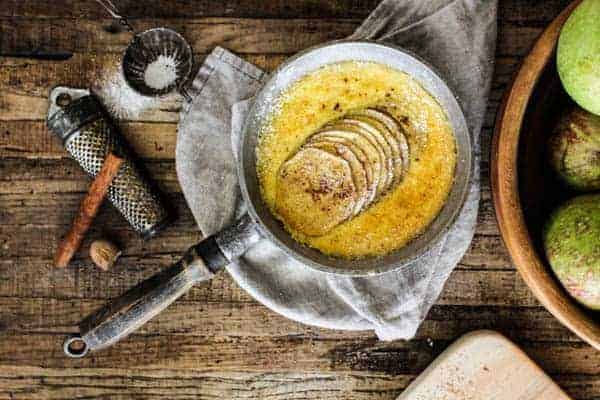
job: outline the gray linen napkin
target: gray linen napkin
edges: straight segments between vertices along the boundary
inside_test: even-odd
[[[496,0],[384,0],[350,38],[357,39],[370,39],[396,44],[417,54],[434,66],[454,91],[465,113],[473,140],[475,167],[467,202],[455,224],[445,237],[414,265],[401,271],[363,278],[350,278],[317,272],[291,259],[274,245],[264,239],[247,252],[242,259],[227,268],[233,279],[259,301],[280,314],[303,323],[334,329],[358,330],[373,329],[380,339],[387,340],[412,337],[439,295],[450,273],[466,251],[473,237],[479,201],[479,168],[480,150],[479,137],[492,75],[496,34]],[[244,210],[237,182],[234,153],[245,116],[254,95],[266,78],[264,72],[222,48],[217,48],[206,58],[193,83],[192,93],[194,100],[184,106],[179,127],[176,153],[177,173],[186,199],[203,234],[211,235],[231,223]]]

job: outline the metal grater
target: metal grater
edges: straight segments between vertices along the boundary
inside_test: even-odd
[[[121,155],[126,159],[109,189],[108,196],[110,200],[137,232],[145,239],[152,237],[172,220],[173,215],[163,201],[161,195],[155,186],[135,163],[135,155],[123,138],[115,124],[111,121],[98,100],[86,90],[57,87],[51,93],[47,125],[63,142],[65,148],[90,176],[95,177],[100,170],[106,156],[110,151]]]

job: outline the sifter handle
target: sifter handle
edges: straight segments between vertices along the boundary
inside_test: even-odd
[[[129,32],[133,33],[134,31],[133,27],[129,23],[125,17],[120,14],[117,8],[111,0],[96,0],[96,2],[100,4],[111,16],[119,21]]]

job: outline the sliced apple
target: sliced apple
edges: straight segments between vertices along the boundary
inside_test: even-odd
[[[327,138],[339,138],[347,140],[363,151],[366,157],[366,161],[372,168],[373,173],[372,176],[372,185],[369,192],[369,199],[366,206],[370,205],[374,201],[378,198],[381,189],[384,183],[381,182],[383,176],[382,172],[385,160],[382,160],[382,157],[377,148],[361,134],[350,130],[328,128],[313,135],[311,141],[315,141]]]
[[[353,215],[356,205],[357,193],[349,163],[340,157],[316,148],[303,147],[292,157],[283,164],[279,171],[276,199],[277,211],[283,219],[293,230],[309,236],[320,236],[325,234]]]

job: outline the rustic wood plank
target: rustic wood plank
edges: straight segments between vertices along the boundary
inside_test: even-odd
[[[414,374],[425,367],[440,351],[431,348],[425,341],[418,341],[385,343],[379,342],[374,338],[362,339],[321,339],[309,337],[254,338],[240,337],[178,335],[168,336],[135,334],[119,345],[78,360],[65,359],[60,343],[64,338],[64,334],[43,333],[32,333],[25,336],[17,333],[3,332],[3,339],[11,342],[13,346],[0,348],[0,359],[7,365],[34,365],[44,367],[111,367],[117,363],[122,367],[135,367],[143,369],[154,369],[166,367],[175,367],[184,370],[188,369],[230,371],[240,370],[249,371],[291,371],[298,370],[327,372],[332,371],[370,371],[391,374]],[[563,366],[564,370],[582,373],[589,370],[590,365],[567,365]],[[569,345],[571,362],[576,358],[578,345],[574,343]],[[566,345],[557,344],[556,350]],[[441,349],[448,343],[440,343]],[[37,346],[28,346],[33,341]]]
[[[503,25],[509,22],[521,23],[520,24],[545,26],[561,12],[572,0],[503,0],[499,2],[498,13],[499,25]]]
[[[45,121],[48,106],[48,95],[54,86],[92,87],[92,90],[100,90],[104,82],[111,79],[119,73],[120,54],[102,54],[95,57],[90,55],[76,55],[63,62],[17,59],[12,57],[0,58],[0,89],[4,94],[0,100],[0,120],[25,121]],[[149,121],[154,123],[168,123],[168,122],[177,123],[181,109],[181,97],[178,94],[162,100],[133,119],[137,121]],[[27,123],[22,121],[16,126],[9,123],[0,125],[0,130],[5,134],[15,129],[21,134],[31,132],[27,134],[37,135],[46,131],[45,123],[27,126]],[[286,57],[281,55],[250,55],[246,57],[251,62],[266,70],[272,70]],[[30,143],[28,137],[20,138],[20,143],[13,144],[5,142],[9,139],[3,136],[3,156],[19,153],[23,142]],[[140,126],[138,130],[159,129],[151,126]],[[174,133],[176,127],[173,123],[167,130]],[[198,55],[200,61],[205,55]],[[22,79],[23,75],[28,77],[26,80]],[[38,142],[41,139],[38,137],[35,138]]]
[[[115,54],[100,54],[92,57],[77,54],[68,60],[57,62],[22,59],[12,57],[0,58],[0,88],[7,94],[0,104],[0,120],[45,120],[47,105],[47,95],[52,88],[58,84],[77,87],[91,87],[97,90],[104,80],[108,79],[118,72],[119,66],[119,57]],[[491,96],[492,106],[496,106],[518,63],[518,59],[514,57],[502,57],[497,60]],[[179,96],[175,96],[135,118],[135,121],[175,122],[178,116],[180,100]],[[287,55],[278,55],[261,54],[257,55],[243,55],[245,59],[268,71],[272,70],[285,59]],[[205,55],[198,55],[201,60]]]
[[[117,400],[170,398],[174,400],[193,399],[238,399],[309,400],[313,399],[380,400],[394,399],[408,384],[415,375],[401,375],[390,377],[384,374],[364,372],[297,372],[283,373],[279,372],[267,373],[202,371],[169,369],[151,370],[116,368],[69,368],[3,367],[0,371],[0,400],[8,396],[15,400],[70,400],[74,398],[108,398]]]
[[[46,117],[48,104],[47,98],[51,89],[58,85],[62,85],[85,88],[90,87],[94,90],[100,90],[106,80],[110,80],[119,73],[120,65],[120,54],[103,54],[95,56],[78,54],[67,60],[59,62],[43,61],[28,59],[20,59],[12,57],[0,58],[0,90],[4,91],[0,102],[0,120],[15,121],[21,120],[32,121],[36,120],[44,121]],[[163,100],[154,106],[132,119],[138,121],[149,121],[157,123],[177,122],[179,118],[181,99],[177,94]],[[266,55],[261,54],[245,56],[249,61],[266,70],[272,70],[286,57],[281,55]],[[18,126],[20,133],[27,132],[36,135],[45,129],[44,125]],[[3,125],[1,131],[11,131],[11,125]],[[197,55],[198,59],[202,60],[205,55]],[[174,123],[169,131],[175,131]]]
[[[141,31],[158,26],[166,26],[179,32],[187,39],[196,53],[208,53],[217,45],[245,54],[288,54],[325,41],[342,38],[351,34],[361,21],[357,19],[264,19],[232,18],[194,18],[164,19],[144,19],[136,22],[136,29]],[[116,20],[108,18],[91,19],[57,18],[48,19],[20,18],[18,19],[0,19],[0,31],[4,32],[0,40],[1,56],[24,56],[31,55],[45,58],[76,53],[122,53],[132,37]]]
[[[174,400],[215,398],[261,400],[266,398],[276,400],[392,400],[414,379],[415,375],[403,374],[392,376],[380,373],[360,372],[275,372],[269,373],[202,371],[167,368],[155,370],[116,368],[50,368],[6,366],[0,369],[0,399],[27,400],[70,400],[78,396],[82,398],[108,398],[116,400],[129,400],[133,398],[160,399],[166,396]],[[557,375],[557,383],[576,399],[593,400],[600,387],[600,378],[585,376]]]
[[[96,90],[103,86],[103,82],[117,74],[120,67],[118,54],[101,54],[92,58],[77,54],[67,61],[55,62],[32,60],[20,60],[13,57],[0,60],[0,89],[4,94],[0,102],[0,121],[27,120],[25,121],[45,120],[47,111],[47,97],[51,89],[57,85],[63,85],[77,87],[91,87]],[[178,122],[181,98],[175,95],[158,103],[139,115],[128,118],[133,121],[170,122]],[[490,110],[495,110],[499,102],[504,89],[517,65],[517,60],[512,57],[498,59],[490,101]],[[261,55],[244,56],[251,62],[268,71],[273,69],[287,57],[283,55]],[[29,130],[36,135],[40,128],[34,125]],[[486,120],[486,126],[492,127],[493,120]],[[10,130],[10,125],[1,130]],[[490,113],[491,119],[495,113]]]
[[[161,270],[179,258],[185,248],[194,242],[200,234],[183,232],[179,235],[165,233],[165,237],[145,244],[131,244],[125,247],[124,255],[120,259],[118,264],[108,272],[99,272],[92,264],[87,255],[87,251],[90,241],[100,235],[92,231],[68,270],[57,270],[52,263],[56,240],[46,232],[41,235],[50,243],[45,247],[46,251],[43,255],[33,256],[22,255],[15,257],[10,255],[12,245],[28,247],[32,241],[16,243],[6,236],[0,237],[0,247],[3,253],[0,263],[0,296],[14,297],[75,298],[108,299],[116,297],[131,287]],[[537,301],[520,278],[517,272],[511,269],[500,269],[489,266],[481,267],[473,267],[466,264],[471,256],[467,255],[449,279],[437,304],[466,305],[539,306]],[[216,301],[238,298],[242,295],[237,286],[224,272],[217,279],[195,287],[189,292],[188,299],[204,299]],[[111,235],[118,242],[122,242],[122,238]]]
[[[178,188],[173,164],[175,124],[179,105],[176,99],[123,124],[129,138],[183,214],[161,243],[142,243],[110,207],[105,207],[100,216],[131,251],[116,270],[106,274],[98,273],[83,256],[63,276],[51,267],[49,254],[27,256],[30,237],[35,254],[51,251],[42,241],[63,231],[89,181],[48,134],[43,125],[48,90],[57,83],[88,87],[114,67],[129,37],[91,1],[62,0],[49,5],[35,0],[7,0],[8,6],[0,8],[0,54],[19,57],[0,57],[0,217],[0,341],[0,386],[0,399],[142,398],[355,399],[393,399],[424,366],[454,338],[472,328],[497,328],[517,342],[576,399],[596,400],[600,391],[600,379],[597,374],[598,357],[537,304],[514,270],[499,239],[489,199],[486,161],[478,234],[473,246],[446,286],[439,302],[432,310],[413,343],[377,343],[371,334],[340,332],[303,326],[277,315],[256,303],[225,274],[197,288],[126,343],[82,363],[64,360],[59,348],[64,333],[73,331],[77,318],[173,261],[189,241],[200,238]],[[216,44],[223,44],[269,71],[295,51],[322,40],[341,37],[352,31],[378,0],[269,1],[227,0],[222,2],[177,0],[156,0],[150,8],[143,2],[124,0],[118,3],[140,28],[166,23],[182,31],[193,43],[198,61]],[[483,155],[486,160],[496,106],[519,61],[545,24],[570,1],[502,0],[499,5],[499,39],[493,89],[484,125],[489,129],[483,134]],[[30,233],[40,227],[43,233]]]
[[[35,201],[35,195],[55,193],[58,197],[68,194],[85,192],[89,183],[89,179],[77,162],[70,158],[66,158],[59,160],[10,158],[0,158],[0,182],[10,182],[11,185],[4,184],[0,186],[0,194],[5,195],[20,194],[30,194],[30,200]],[[159,186],[164,187],[166,191],[173,193],[181,193],[175,170],[175,164],[173,160],[142,159],[152,178],[159,182]],[[67,153],[63,151],[61,155],[67,157]],[[51,141],[56,140],[51,137]]]
[[[143,19],[135,24],[138,29],[143,30],[158,26],[167,26],[178,31],[189,41],[196,53],[209,53],[217,44],[243,54],[290,54],[316,44],[331,40],[344,38],[353,32],[360,23],[360,19],[278,19],[212,18],[181,19]],[[4,33],[0,40],[0,55],[25,57],[29,56],[55,60],[67,59],[74,53],[121,53],[127,45],[131,37],[118,23],[110,19],[75,19],[65,18],[39,19],[29,18],[9,19],[0,19],[0,30]],[[497,56],[523,56],[529,49],[532,42],[542,31],[541,27],[507,23],[499,25]],[[63,29],[67,25],[71,29]]]
[[[498,56],[525,55],[530,49],[532,44],[543,31],[543,27],[525,26],[518,24],[505,23],[498,26],[498,32],[496,54]]]
[[[267,337],[296,336],[320,338],[355,338],[371,338],[374,334],[368,331],[348,332],[311,327],[293,321],[271,311],[257,302],[246,298],[229,300],[215,301],[188,296],[169,308],[169,310],[142,327],[138,332],[144,335],[151,334],[169,336],[173,335]],[[582,342],[579,338],[563,326],[540,306],[527,307],[484,305],[447,305],[442,303],[434,305],[426,321],[418,331],[416,339],[430,340],[432,346],[439,340],[448,341],[472,330],[493,328],[516,340],[559,342]],[[1,331],[19,333],[26,335],[33,333],[57,333],[74,332],[80,320],[106,304],[104,299],[71,299],[31,297],[0,297],[0,305],[3,311],[0,320]]]
[[[141,18],[184,18],[217,17],[272,18],[324,18],[365,17],[378,4],[380,0],[323,0],[319,1],[277,0],[267,2],[242,0],[229,0],[217,2],[206,0],[193,1],[185,0],[163,0],[153,1],[153,6],[149,8],[144,2],[126,0],[118,3],[121,13],[134,20]],[[71,1],[61,1],[54,7],[49,7],[35,0],[7,0],[9,6],[0,11],[0,17],[53,18],[61,17],[66,18],[72,17],[83,18],[106,18],[107,14],[101,7],[93,2]]]
[[[44,367],[92,367],[105,368],[115,366],[154,369],[173,367],[183,370],[191,369],[204,370],[234,371],[238,370],[267,372],[274,371],[364,371],[385,373],[390,375],[405,374],[415,374],[423,370],[449,343],[440,339],[432,348],[427,340],[380,342],[375,337],[354,339],[340,338],[331,339],[297,336],[269,337],[252,337],[176,335],[167,336],[134,334],[120,344],[82,359],[65,359],[61,344],[65,334],[43,333],[31,333],[25,336],[19,333],[4,332],[2,336],[11,346],[0,347],[0,358],[5,365],[32,365]],[[538,342],[518,341],[522,348],[535,360],[542,359],[541,366],[550,374],[595,374],[600,360],[600,352],[590,352],[588,345],[580,342]]]
[[[60,229],[65,229],[69,226],[70,218],[76,211],[83,194],[79,192],[67,193],[37,193],[33,195],[28,192],[24,194],[8,195],[0,194],[0,216],[3,222],[3,229],[7,230],[24,225],[32,227],[56,227]],[[174,222],[176,229],[181,228],[188,229],[193,228],[195,223],[188,209],[182,194],[170,192],[168,198],[178,212],[178,219]],[[111,206],[107,206],[102,209],[100,220],[105,221],[111,221],[110,228],[117,230],[123,230],[128,229],[129,225],[124,219],[120,218],[118,212]],[[165,186],[161,180],[161,186]],[[40,218],[42,214],[44,218]]]
[[[0,122],[0,157],[47,158],[60,158],[69,157],[62,144],[46,126],[44,121],[22,121]],[[175,154],[177,124],[173,123],[163,122],[148,123],[132,122],[119,123],[119,128],[128,141],[141,157],[156,159],[173,159]],[[174,116],[169,116],[169,119],[178,118],[178,111],[173,111]],[[159,114],[165,114],[164,110],[154,114],[156,118],[161,118]],[[25,100],[24,107],[28,104],[30,100]],[[11,99],[13,95],[9,95],[4,99]],[[46,98],[41,101],[47,103]],[[45,103],[43,107],[47,107]]]
[[[218,2],[207,0],[155,0],[150,8],[143,2],[128,0],[118,2],[121,13],[133,19],[146,18],[190,18],[213,17],[276,18],[346,18],[350,17],[363,18],[378,5],[379,0],[321,0],[317,1],[295,0],[250,1],[246,0],[229,0]],[[18,17],[35,18],[44,18],[73,17],[91,19],[106,17],[106,12],[92,1],[57,1],[50,7],[37,0],[6,0],[7,6],[0,9],[0,18],[14,18]],[[569,0],[535,0],[504,0],[499,3],[499,19],[505,22],[509,21],[530,24],[548,23],[562,9],[568,5]]]

